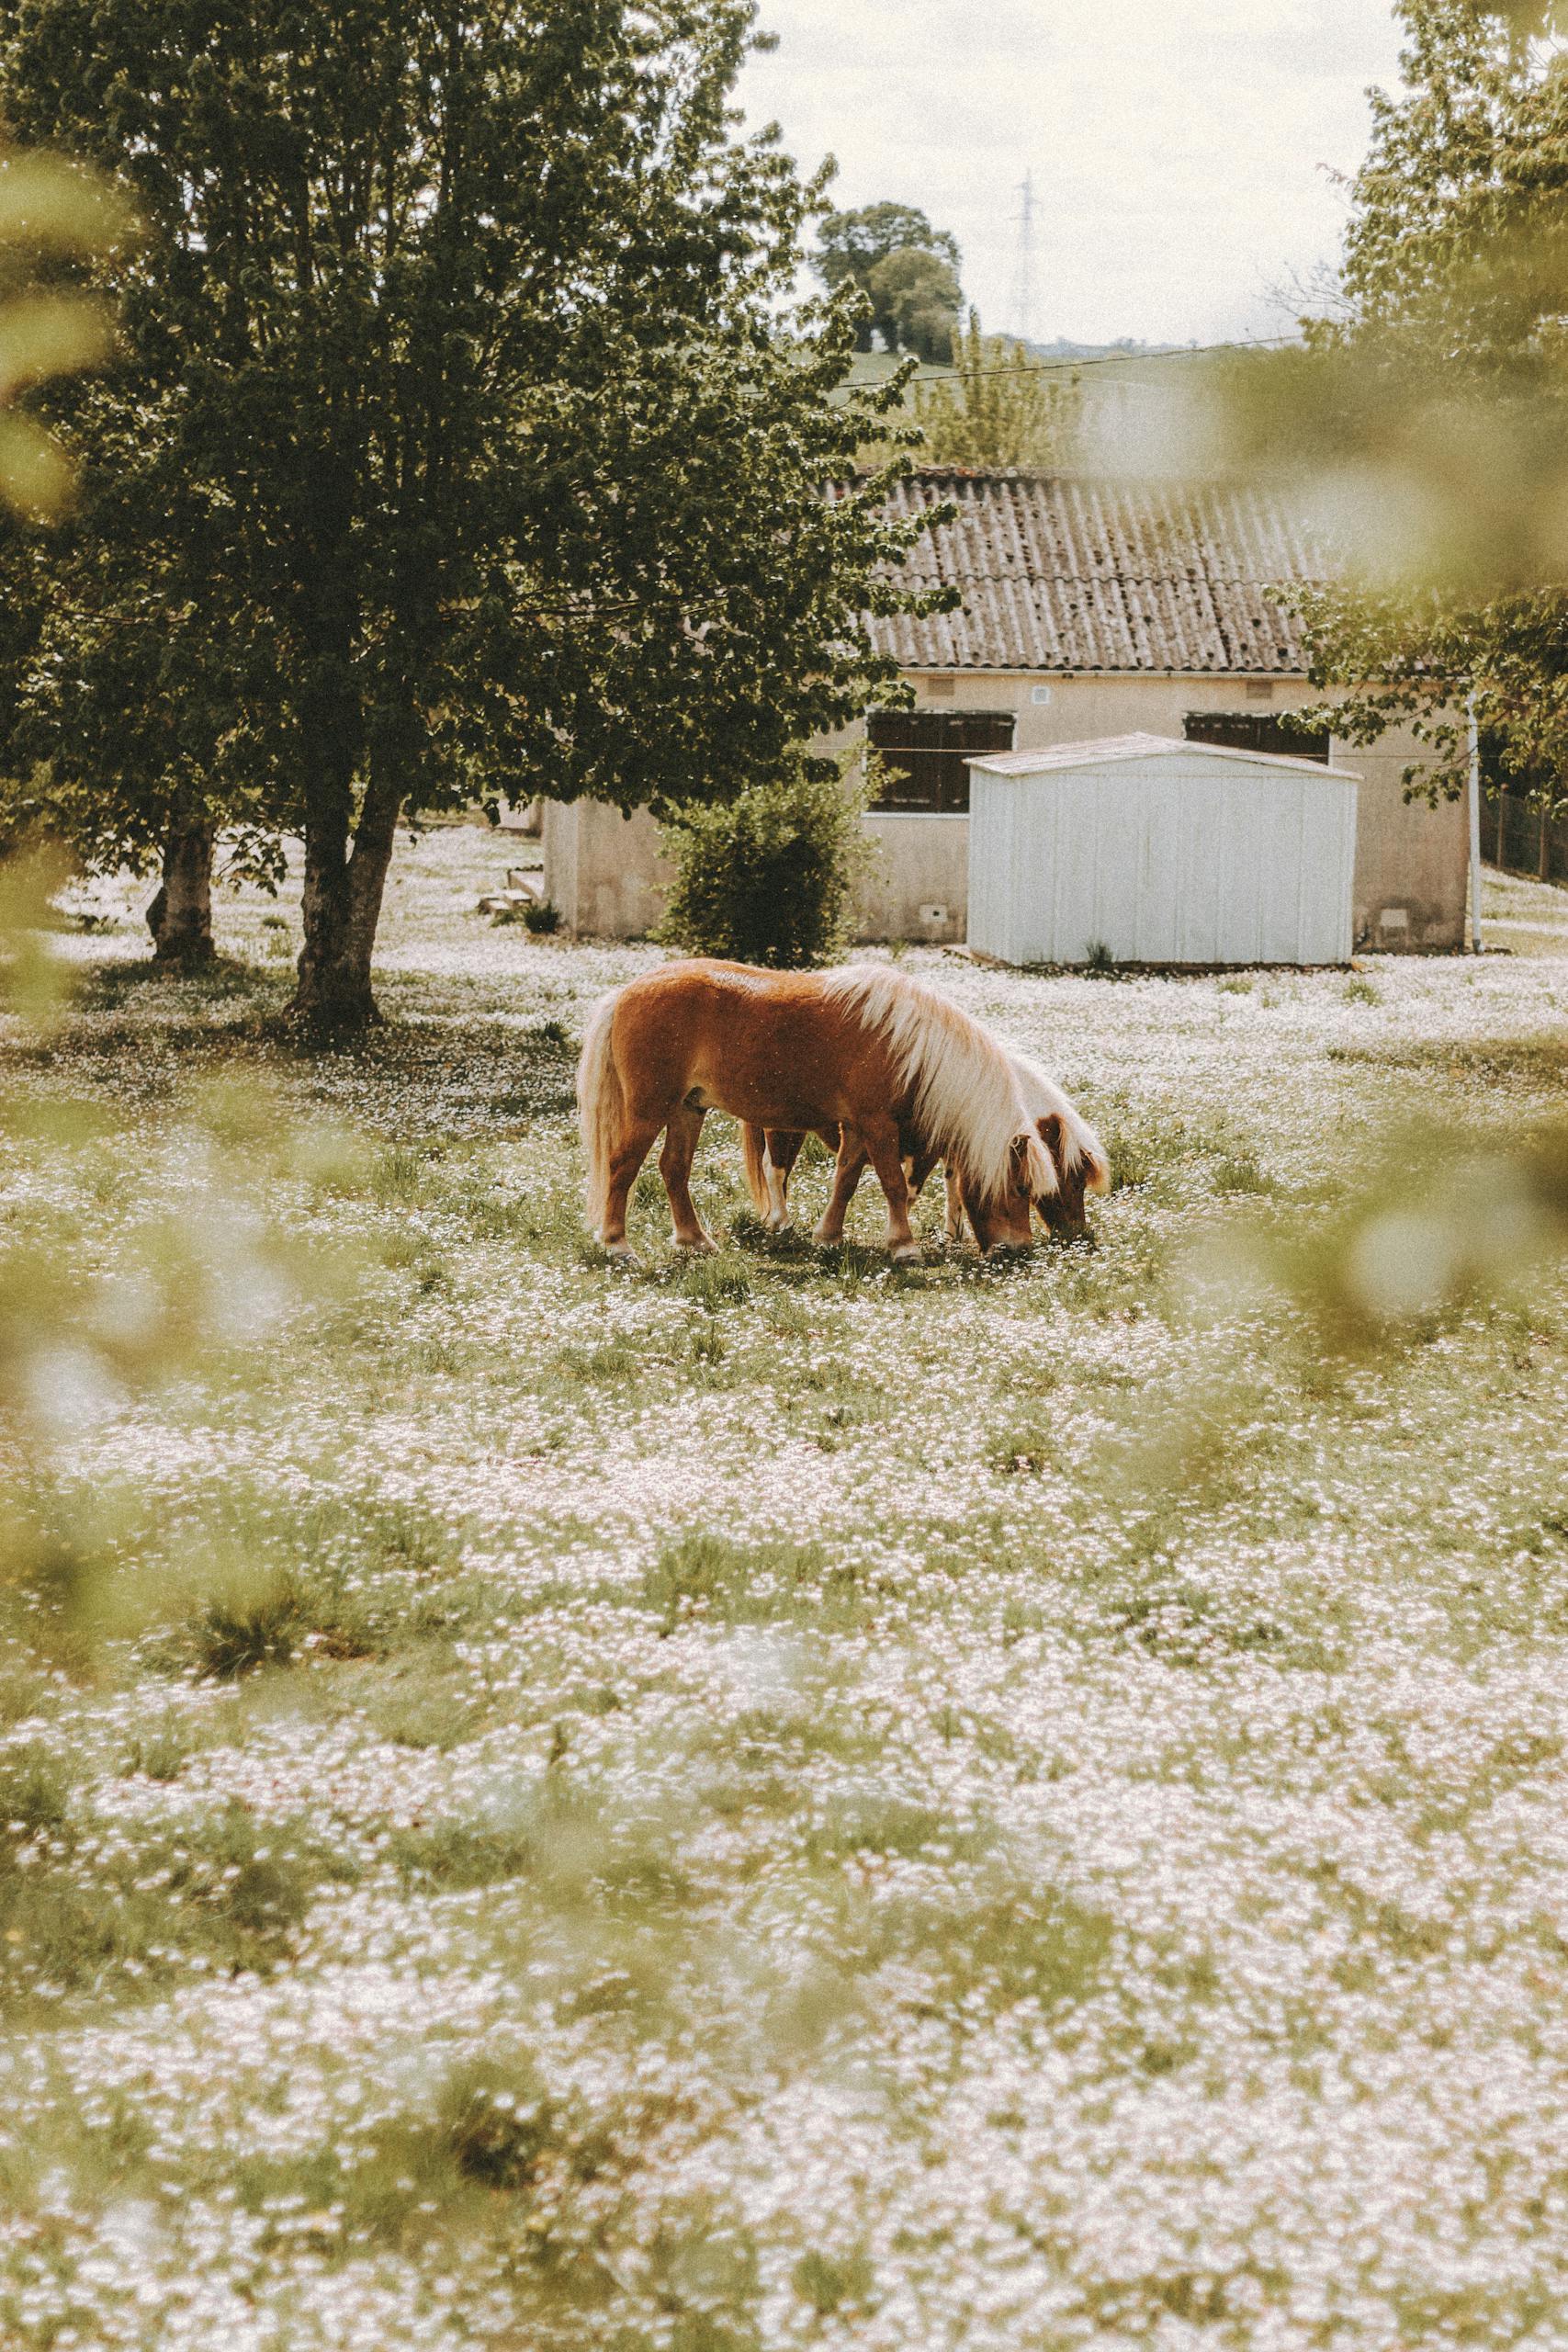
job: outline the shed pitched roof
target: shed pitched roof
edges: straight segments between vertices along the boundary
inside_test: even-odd
[[[1280,503],[1258,490],[932,468],[922,469],[892,488],[888,512],[903,518],[953,501],[958,517],[928,532],[908,557],[906,577],[921,586],[955,583],[963,592],[963,608],[930,617],[871,616],[867,623],[874,643],[906,668],[1295,675],[1307,666],[1299,628],[1265,593],[1271,586],[1323,579],[1328,569],[1321,551]]]
[[[1266,752],[1237,746],[1224,746],[1137,731],[1123,736],[1076,741],[1029,750],[971,755],[965,765],[1005,776],[1021,776],[1057,770],[1147,760],[1154,756],[1177,755],[1203,762],[1235,762],[1269,770],[1303,771],[1316,776],[1357,780],[1354,770],[1291,754]]]

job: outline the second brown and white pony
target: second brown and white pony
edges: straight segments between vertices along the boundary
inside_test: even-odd
[[[578,1066],[578,1091],[590,1216],[606,1250],[626,1256],[626,1211],[630,1187],[660,1131],[666,1138],[660,1160],[679,1247],[711,1250],[690,1195],[690,1170],[706,1111],[719,1108],[760,1131],[827,1132],[837,1137],[845,1203],[866,1162],[874,1167],[888,1204],[890,1252],[898,1260],[920,1255],[908,1224],[904,1145],[910,1140],[948,1164],[982,1250],[1027,1248],[1032,1209],[1056,1199],[1058,1170],[1024,1100],[1016,1063],[978,1023],[935,991],[886,966],[853,966],[826,974],[773,972],[699,958],[660,967],[605,997],[592,1014]]]
[[[1075,1239],[1087,1235],[1086,1195],[1105,1193],[1110,1188],[1109,1160],[1098,1136],[1057,1083],[1033,1058],[1007,1047],[1018,1077],[1021,1095],[1051,1157],[1058,1180],[1056,1193],[1035,1203],[1047,1229]],[[746,1125],[742,1132],[743,1157],[749,1188],[760,1217],[773,1231],[784,1231],[790,1224],[787,1199],[789,1179],[805,1139],[804,1134]],[[845,1164],[837,1133],[818,1128],[822,1141],[840,1156],[832,1195],[812,1238],[824,1246],[842,1240],[845,1214],[865,1162]],[[918,1135],[901,1136],[901,1148],[911,1201],[918,1196],[940,1155]],[[951,1164],[946,1170],[946,1237],[951,1242],[961,1238],[964,1221],[961,1183]]]

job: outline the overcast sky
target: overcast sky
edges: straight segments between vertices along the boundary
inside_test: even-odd
[[[1353,173],[1366,149],[1368,83],[1395,86],[1399,36],[1386,0],[762,0],[762,24],[781,36],[778,52],[750,62],[740,93],[753,124],[776,119],[803,169],[837,156],[836,202],[848,207],[888,198],[918,204],[962,244],[964,288],[988,328],[1013,331],[1020,183],[1032,172],[1035,196],[1033,331],[1041,338],[1204,341],[1280,331],[1278,289],[1336,256],[1346,203],[1333,175]]]

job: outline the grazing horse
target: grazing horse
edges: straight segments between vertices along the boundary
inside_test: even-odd
[[[695,958],[663,967],[615,990],[594,1008],[576,1074],[590,1218],[607,1251],[626,1257],[626,1214],[628,1191],[661,1129],[666,1136],[660,1162],[679,1248],[711,1250],[691,1199],[689,1176],[705,1114],[716,1107],[761,1130],[827,1132],[837,1141],[845,1203],[865,1162],[874,1167],[888,1204],[888,1245],[895,1261],[919,1259],[909,1224],[902,1143],[915,1136],[952,1168],[982,1250],[1028,1247],[1031,1208],[1057,1195],[1057,1170],[1026,1105],[1014,1061],[980,1024],[935,991],[887,967],[852,966],[829,973],[781,973]]]
[[[1057,1191],[1036,1201],[1036,1206],[1048,1229],[1076,1239],[1088,1235],[1085,1194],[1106,1193],[1110,1184],[1109,1162],[1100,1140],[1065,1092],[1032,1058],[1008,1047],[1026,1105],[1051,1156],[1057,1178]],[[805,1134],[745,1125],[742,1130],[743,1156],[749,1187],[761,1217],[773,1231],[788,1227],[787,1187]],[[818,1127],[820,1138],[841,1156],[829,1204],[812,1237],[821,1245],[841,1241],[845,1213],[865,1163],[863,1158],[846,1165],[839,1134]],[[899,1139],[911,1202],[917,1197],[940,1155],[916,1135],[906,1133]],[[951,1241],[961,1238],[964,1216],[960,1179],[951,1163],[946,1171],[946,1238]]]

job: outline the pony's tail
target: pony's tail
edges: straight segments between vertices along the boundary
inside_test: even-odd
[[[590,1226],[596,1235],[602,1230],[613,1148],[622,1126],[625,1095],[613,1056],[612,1029],[619,991],[613,991],[601,1000],[592,1014],[580,1056],[576,1080],[580,1125],[585,1162],[585,1204]]]
[[[742,1158],[746,1181],[756,1214],[765,1219],[770,1216],[773,1206],[767,1182],[764,1129],[750,1122],[743,1122],[741,1125]]]

